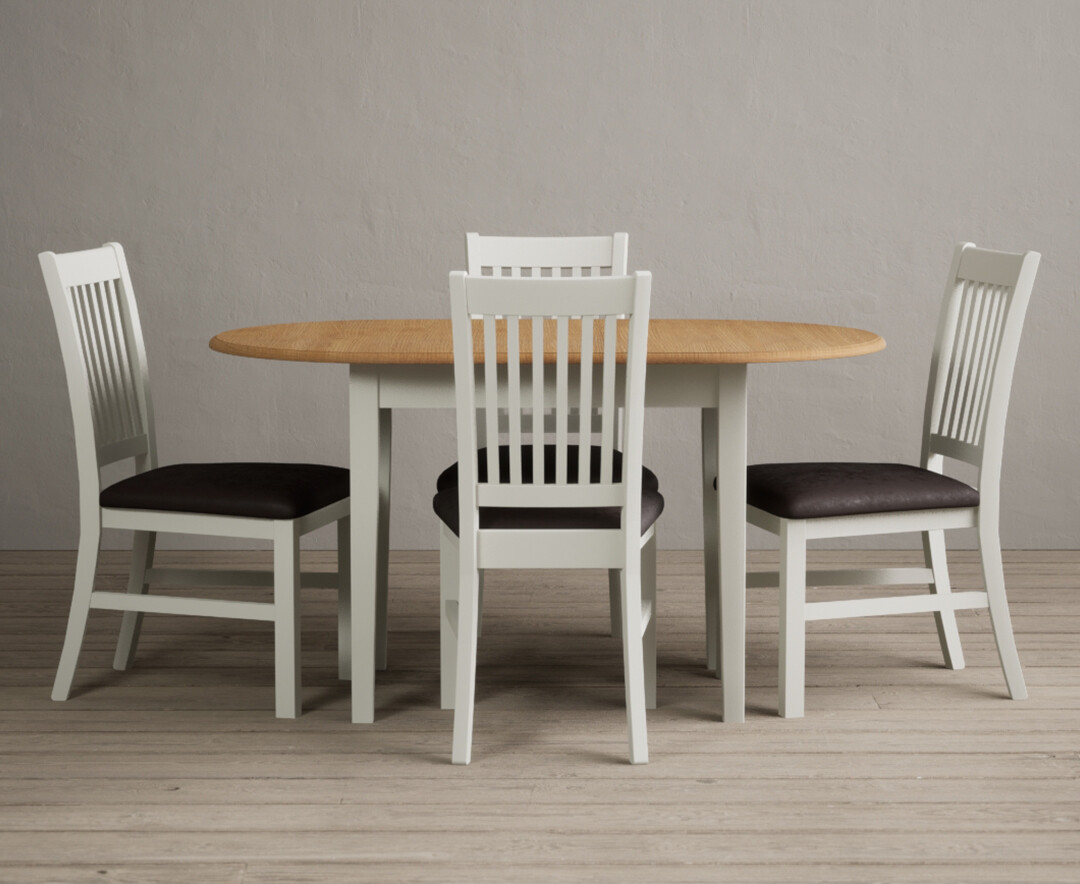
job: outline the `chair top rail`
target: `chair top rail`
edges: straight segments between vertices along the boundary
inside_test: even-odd
[[[501,277],[474,277],[469,279],[468,294],[468,308],[470,316],[504,315],[556,317],[561,316],[570,317],[586,315],[624,315],[632,312],[634,300],[633,277],[573,278],[537,278],[513,279]]]
[[[467,233],[466,240],[468,273],[479,276],[485,267],[531,268],[575,268],[596,267],[611,268],[612,276],[626,274],[628,237],[626,233],[602,236],[483,236],[477,233]]]

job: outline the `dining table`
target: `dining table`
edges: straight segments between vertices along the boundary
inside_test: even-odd
[[[645,407],[700,409],[702,518],[704,559],[705,664],[720,680],[722,720],[733,723],[745,720],[746,504],[748,369],[751,364],[812,361],[860,356],[883,350],[886,342],[874,332],[837,325],[743,319],[653,318],[649,327]],[[345,319],[255,326],[223,331],[210,340],[212,350],[236,356],[310,363],[339,363],[348,366],[348,418],[351,515],[349,562],[350,587],[346,665],[351,681],[351,717],[354,724],[375,722],[375,671],[387,667],[386,604],[388,581],[392,413],[395,409],[455,408],[452,332],[450,319]],[[620,340],[621,360],[625,362],[625,336]]]

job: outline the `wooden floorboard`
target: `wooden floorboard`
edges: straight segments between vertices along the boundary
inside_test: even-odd
[[[747,721],[739,726],[719,722],[720,684],[705,668],[701,554],[661,552],[658,609],[659,708],[649,713],[650,764],[627,765],[621,653],[607,629],[607,577],[599,572],[518,572],[489,574],[479,664],[473,765],[449,765],[452,714],[438,709],[438,563],[434,553],[394,553],[391,567],[390,668],[378,675],[374,726],[349,724],[349,690],[336,676],[333,592],[305,590],[303,605],[304,716],[292,722],[274,719],[272,633],[269,624],[162,616],[147,618],[134,669],[115,673],[110,665],[119,614],[93,611],[71,700],[58,704],[48,698],[66,622],[74,557],[68,552],[0,552],[0,882],[42,882],[554,882],[881,881],[1076,882],[1080,872],[1080,551],[1013,551],[1005,559],[1015,630],[1031,696],[1025,703],[1008,701],[985,611],[959,613],[967,669],[945,670],[929,614],[813,623],[807,639],[807,717],[789,721],[776,718],[776,592],[752,589],[748,606]],[[159,564],[246,567],[269,562],[264,552],[162,552]],[[812,565],[915,563],[913,552],[813,552]],[[97,579],[100,588],[124,589],[126,555],[106,552]],[[955,588],[979,588],[978,561],[961,551],[951,561]],[[215,596],[251,600],[266,591],[219,589]],[[308,566],[330,569],[329,553],[304,553]],[[768,567],[772,553],[751,553],[752,567]]]

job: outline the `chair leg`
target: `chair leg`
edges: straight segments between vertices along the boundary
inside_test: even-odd
[[[609,608],[611,636],[616,637],[621,636],[622,629],[621,600],[621,591],[620,577],[621,573],[620,569],[609,569],[608,573],[609,581]]]
[[[622,639],[624,662],[624,681],[628,728],[629,758],[632,764],[648,763],[645,681],[641,616],[642,602],[641,555],[632,555],[626,563],[622,583],[624,590],[622,601]]]
[[[51,696],[53,700],[62,701],[68,699],[86,627],[98,558],[100,538],[100,523],[82,526],[70,612],[61,656]]]
[[[149,587],[145,580],[146,571],[152,567],[156,545],[156,532],[136,531],[133,540],[132,560],[127,590],[128,594],[145,594]],[[123,615],[113,666],[117,670],[126,670],[132,663],[138,644],[143,616],[141,611],[126,611]]]
[[[457,635],[456,683],[454,691],[454,718],[452,760],[453,764],[469,764],[471,760],[471,749],[474,714],[477,643],[477,624],[479,609],[478,588],[478,576],[474,555],[469,555],[459,548],[458,588],[459,592]]]
[[[299,539],[293,522],[281,520],[275,524],[274,548],[274,596],[275,696],[276,718],[296,718],[301,712],[300,665],[299,569]]]
[[[804,716],[805,668],[806,533],[804,522],[781,520],[780,537],[780,569],[779,574],[780,596],[779,659],[779,716],[787,718],[795,718]]]
[[[445,709],[454,709],[454,690],[457,671],[457,618],[459,569],[458,554],[459,540],[445,525],[441,525],[440,550],[440,708]]]
[[[948,571],[944,531],[939,530],[922,532],[925,565],[933,570],[934,581],[930,588],[932,593],[943,595],[951,595],[951,585]],[[946,667],[957,670],[964,668],[965,663],[954,610],[934,611],[935,622]]]
[[[392,430],[392,411],[388,408],[380,408],[379,413],[379,451],[378,478],[379,494],[376,581],[375,666],[377,670],[386,670],[388,663],[388,575]]]
[[[646,709],[657,709],[656,624],[657,620],[656,597],[656,538],[654,534],[642,549],[641,573],[642,595],[644,606],[649,611],[649,620],[644,629],[643,638],[643,659]]]
[[[1000,661],[1011,698],[1015,700],[1027,699],[1027,690],[1015,642],[1007,601],[999,536],[996,520],[984,520],[984,515],[980,513],[978,532],[981,559],[991,621]]]
[[[351,680],[351,521],[347,515],[337,521],[338,571],[338,588],[337,593],[338,615],[338,679],[343,680]]]
[[[478,590],[478,604],[477,627],[477,635],[482,637],[483,631],[484,592],[485,576],[485,570],[478,570],[477,582]]]

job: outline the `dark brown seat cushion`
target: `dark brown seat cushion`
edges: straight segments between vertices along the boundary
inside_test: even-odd
[[[313,464],[281,463],[199,463],[163,466],[120,481],[101,491],[100,502],[102,507],[201,513],[207,514],[272,519],[295,519],[349,496],[349,471],[345,468]]]
[[[436,482],[437,492],[458,484],[458,464],[454,463],[439,475]],[[546,484],[554,481],[556,449],[554,445],[544,445],[544,467]],[[533,482],[532,445],[523,445],[522,482],[529,483]],[[569,446],[567,469],[567,480],[573,483],[578,481],[578,446]],[[499,449],[500,475],[503,482],[509,482],[510,468],[510,451],[508,445],[502,445]],[[599,476],[601,453],[600,446],[591,446],[590,456],[591,481],[597,481]],[[659,479],[654,472],[643,466],[642,475],[642,489],[659,490]],[[612,459],[612,480],[617,481],[621,475],[623,455],[620,451],[614,449]],[[480,451],[478,467],[478,481],[487,482],[487,449],[483,447]]]
[[[485,529],[561,529],[565,530],[616,529],[620,528],[621,512],[619,507],[583,508],[497,508],[485,507],[480,509],[480,528]],[[457,467],[456,462],[437,478],[437,493],[433,500],[433,507],[437,515],[455,535],[459,534]],[[653,525],[663,511],[664,499],[658,490],[659,482],[654,472],[643,467],[642,484],[641,530],[642,535]],[[545,484],[554,482],[555,445],[545,445]],[[531,446],[523,446],[523,482],[532,482]],[[567,471],[568,481],[577,482],[577,447],[571,445]],[[509,446],[500,446],[500,475],[509,482]],[[593,445],[591,452],[592,478],[599,477],[600,449]],[[622,454],[616,450],[613,454],[613,480],[621,474]],[[479,459],[479,481],[487,481],[486,456]]]
[[[979,492],[963,482],[922,468],[903,464],[877,463],[816,462],[812,463],[780,463],[751,465],[747,472],[747,503],[781,518],[804,519],[900,511],[978,506]]]

